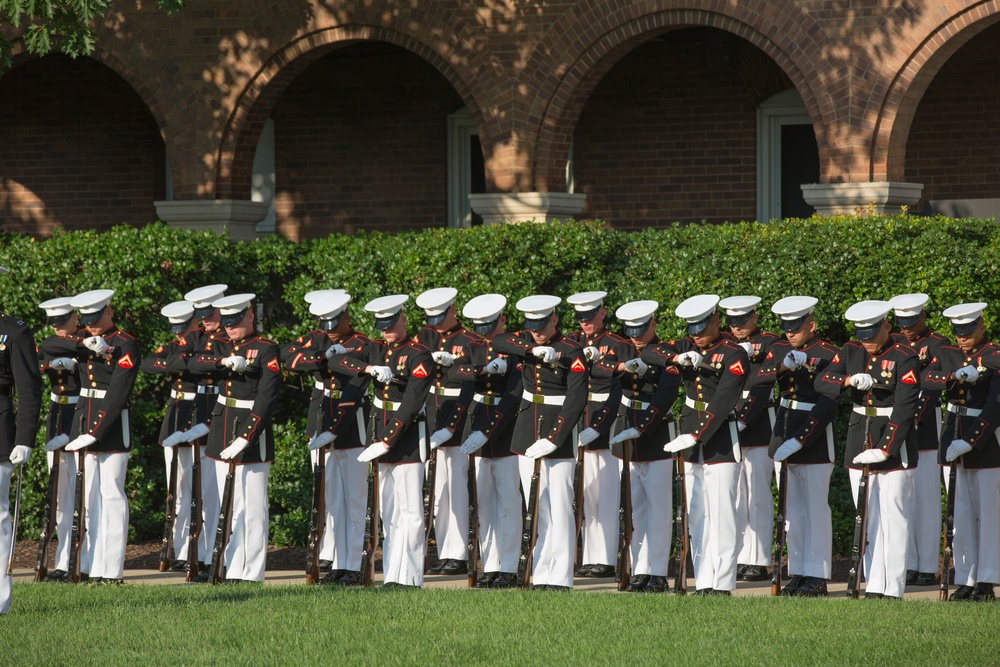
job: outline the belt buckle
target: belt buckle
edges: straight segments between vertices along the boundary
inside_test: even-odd
[[[707,403],[699,401],[695,401],[694,409],[697,411],[705,411],[707,408]]]
[[[531,394],[531,402],[535,404],[544,404],[544,396],[537,394]]]
[[[335,389],[331,389],[330,391],[329,389],[329,397],[332,399],[339,399],[341,396],[340,391]]]
[[[235,408],[236,406],[236,399],[231,398],[227,397],[224,397],[224,405],[227,407],[231,408]]]
[[[57,403],[60,405],[68,405],[69,403],[69,397],[65,395],[59,395],[57,398]]]
[[[184,392],[176,392],[176,400],[181,401],[186,399]]]
[[[871,407],[865,407],[865,416],[868,417],[874,417],[878,416],[877,412],[877,408]]]

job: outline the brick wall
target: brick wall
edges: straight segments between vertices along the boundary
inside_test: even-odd
[[[144,224],[157,219],[152,201],[165,198],[165,151],[156,123],[136,93],[112,71],[93,60],[52,56],[24,63],[0,77],[0,217],[4,230],[46,235],[57,225],[67,229],[104,229],[120,223]]]
[[[584,217],[603,219],[622,229],[667,225],[675,221],[707,220],[717,222],[756,218],[756,104],[792,84],[764,54],[743,40],[712,29],[691,29],[666,34],[634,49],[610,70],[588,100],[574,133],[574,191],[588,195]]]
[[[289,86],[275,106],[276,224],[278,232],[295,239],[366,229],[395,230],[446,225],[447,203],[446,176],[446,116],[463,106],[462,100],[438,71],[406,50],[386,44],[358,44],[335,51],[310,66]]]

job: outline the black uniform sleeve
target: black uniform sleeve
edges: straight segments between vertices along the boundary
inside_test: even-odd
[[[422,349],[408,359],[410,374],[398,409],[392,413],[392,422],[379,426],[376,440],[381,440],[391,447],[411,425],[418,412],[424,407],[425,399],[434,379],[432,373],[434,363],[427,349]],[[422,369],[422,371],[415,374],[414,369]]]
[[[562,356],[562,361],[568,366],[566,396],[558,418],[550,431],[545,437],[558,447],[562,446],[572,435],[573,430],[584,410],[587,402],[589,381],[586,362],[581,348],[577,346],[570,354]]]
[[[30,447],[34,445],[39,423],[39,416],[41,408],[42,384],[33,337],[27,326],[21,326],[11,338],[10,353],[11,370],[13,375],[17,398],[16,430],[13,445]]]
[[[727,416],[733,411],[740,397],[745,380],[749,371],[749,359],[744,350],[734,345],[727,355],[718,385],[704,412],[705,420],[692,435],[701,442],[706,442],[711,439],[726,421]]]
[[[253,407],[238,429],[240,436],[249,441],[250,447],[254,445],[264,431],[264,426],[270,422],[277,402],[277,398],[281,384],[279,350],[277,344],[269,343],[264,346],[260,353],[260,358],[259,362],[261,375],[258,385]]]
[[[141,355],[137,342],[129,336],[121,336],[117,342],[112,358],[114,366],[106,396],[101,400],[96,419],[91,422],[88,432],[100,441],[110,429],[118,425],[117,417],[127,404],[140,369]],[[109,414],[114,418],[108,419]]]

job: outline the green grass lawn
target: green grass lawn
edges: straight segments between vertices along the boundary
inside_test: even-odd
[[[300,586],[148,586],[106,587],[16,584],[11,614],[0,618],[0,665],[23,665],[340,664],[525,665],[738,664],[742,665],[867,664],[991,665],[1000,662],[1000,605],[833,599],[712,598],[545,592],[442,590],[405,591],[349,590]]]

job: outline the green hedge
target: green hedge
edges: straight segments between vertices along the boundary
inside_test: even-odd
[[[482,292],[500,292],[515,300],[540,291],[564,296],[580,290],[605,289],[611,309],[629,300],[652,298],[661,303],[657,329],[664,338],[683,334],[673,309],[684,297],[703,292],[760,295],[765,306],[784,296],[807,293],[821,299],[816,312],[824,337],[840,345],[850,336],[841,314],[856,300],[920,291],[930,294],[931,326],[947,332],[941,309],[963,301],[982,300],[997,306],[1000,232],[993,220],[896,217],[841,217],[718,225],[681,225],[632,233],[610,230],[598,222],[503,225],[462,230],[439,229],[395,234],[364,233],[293,243],[277,236],[250,243],[231,243],[211,233],[176,230],[159,223],[138,228],[122,226],[105,233],[84,232],[58,233],[44,240],[12,234],[0,234],[0,262],[13,272],[0,281],[0,304],[4,312],[27,320],[40,340],[51,333],[37,304],[48,298],[96,288],[113,288],[117,324],[137,337],[146,351],[169,339],[158,309],[197,285],[226,282],[230,292],[256,292],[265,309],[263,324],[269,335],[281,343],[310,329],[312,319],[301,296],[320,287],[343,287],[353,295],[352,316],[358,329],[370,333],[372,320],[361,306],[369,299],[388,293],[417,294],[433,286],[452,285],[458,289],[460,303]],[[277,459],[271,473],[271,538],[277,544],[303,543],[309,499],[308,458],[305,451],[304,420],[309,384],[294,376],[285,383],[276,429]],[[131,539],[148,539],[160,536],[165,488],[162,451],[155,443],[166,392],[164,381],[141,374],[132,404],[139,443],[131,458],[127,486],[132,509]],[[23,524],[26,536],[39,532],[45,471],[42,456],[35,456],[27,469]],[[835,525],[835,551],[848,550],[853,513],[844,470],[836,469],[831,492]],[[761,309],[761,326],[775,330],[778,322],[767,307]],[[406,308],[413,328],[422,318],[412,299]],[[987,313],[990,332],[996,338],[998,321]]]

